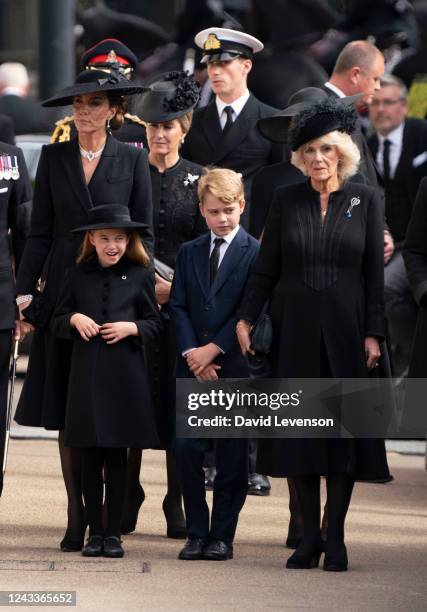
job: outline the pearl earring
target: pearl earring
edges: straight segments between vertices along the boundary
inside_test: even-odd
[[[110,118],[107,119],[106,129],[108,133],[111,133]]]

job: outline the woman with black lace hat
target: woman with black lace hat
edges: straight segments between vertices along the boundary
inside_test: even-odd
[[[17,281],[17,291],[21,318],[34,324],[36,328],[32,344],[27,374],[15,418],[21,425],[42,427],[59,431],[59,446],[62,470],[68,498],[68,527],[60,548],[65,552],[82,549],[85,527],[81,486],[80,450],[64,446],[65,405],[71,350],[70,341],[54,338],[49,327],[52,313],[57,301],[60,284],[66,270],[74,265],[81,241],[81,237],[71,234],[72,230],[87,223],[89,211],[95,206],[118,203],[128,208],[133,221],[141,223],[140,235],[147,250],[153,249],[151,188],[146,152],[120,143],[109,132],[121,126],[126,108],[125,96],[139,93],[143,88],[129,84],[118,69],[111,68],[110,74],[95,70],[85,71],[79,74],[74,85],[66,88],[45,102],[45,106],[60,106],[72,104],[77,132],[76,139],[43,147],[36,178],[30,234],[27,241]]]
[[[167,524],[167,536],[173,538],[186,538],[186,533],[181,494],[176,475],[175,462],[171,447],[174,438],[175,418],[175,382],[174,375],[176,351],[175,340],[169,321],[168,303],[175,260],[181,244],[207,231],[204,220],[199,211],[197,192],[197,182],[203,170],[201,166],[183,159],[178,151],[191,125],[193,110],[199,98],[199,89],[194,79],[183,72],[176,71],[161,75],[143,94],[138,110],[139,116],[145,121],[149,150],[149,162],[152,187],[155,246],[154,254],[157,261],[156,294],[161,310],[163,332],[160,340],[148,347],[149,357],[147,361],[156,409],[156,415],[162,448],[166,449],[168,489],[162,505]],[[136,491],[140,490],[139,499],[142,504],[143,496],[139,480],[141,453],[133,450],[130,457],[129,498],[139,500]],[[139,504],[134,507],[134,515],[128,514],[129,518],[123,526],[123,532],[135,529]]]
[[[354,129],[357,117],[353,107],[344,101],[328,99],[304,109],[294,117],[289,133],[293,164],[309,177],[306,182],[277,190],[266,224],[260,251],[253,275],[249,280],[241,307],[237,331],[242,352],[251,351],[249,331],[268,299],[273,326],[272,366],[274,378],[364,378],[377,363],[380,355],[379,342],[384,335],[382,210],[378,192],[371,187],[347,181],[357,170],[361,154],[349,135]],[[293,477],[304,522],[303,540],[286,564],[289,569],[305,569],[317,567],[323,547],[320,536],[320,476],[326,476],[327,486],[328,522],[324,569],[330,571],[346,571],[348,564],[344,536],[344,523],[355,481],[389,478],[383,442],[375,439],[287,439],[260,440],[257,468],[273,477]]]

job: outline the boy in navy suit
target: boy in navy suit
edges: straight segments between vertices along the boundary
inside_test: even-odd
[[[241,353],[235,331],[237,320],[236,311],[241,299],[245,285],[259,248],[259,243],[238,224],[245,205],[243,185],[240,175],[231,170],[216,168],[210,170],[200,178],[198,185],[200,209],[211,232],[183,245],[178,255],[170,300],[170,310],[176,326],[178,353],[177,378],[196,376],[199,381],[214,380],[220,378],[241,378],[249,376],[247,360]],[[178,473],[181,483],[186,514],[188,539],[178,558],[188,560],[202,559],[225,560],[233,557],[233,541],[239,513],[246,499],[248,476],[248,439],[216,439],[215,444],[217,474],[214,483],[211,523],[209,527],[209,510],[206,502],[203,465],[204,454],[209,445],[209,439],[176,439],[176,456]]]

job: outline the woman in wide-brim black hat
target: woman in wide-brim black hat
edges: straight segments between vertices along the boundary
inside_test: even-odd
[[[180,147],[190,128],[193,111],[199,97],[199,88],[193,78],[185,73],[174,71],[159,76],[151,83],[142,96],[137,110],[139,115],[145,123],[149,149],[149,159],[154,213],[155,259],[173,270],[179,248],[183,242],[193,239],[207,230],[199,211],[197,192],[197,182],[203,171],[202,167],[182,158],[180,154]],[[174,437],[175,421],[175,383],[173,375],[176,352],[175,340],[169,321],[168,303],[172,277],[164,279],[164,268],[156,267],[163,275],[156,273],[156,295],[161,308],[161,315],[164,326],[161,338],[153,345],[148,347],[149,357],[147,361],[152,385],[161,445],[166,451],[168,490],[163,502],[163,509],[167,520],[167,536],[184,538],[186,534],[180,488],[177,481],[174,458],[171,449]],[[139,472],[141,456],[132,450],[133,478],[129,478],[129,487],[134,489],[139,486]],[[130,522],[127,526],[129,530],[135,525]]]
[[[355,110],[343,101],[330,98],[304,109],[294,117],[287,137],[292,153],[291,162],[307,176],[306,182],[278,189],[265,226],[260,252],[248,282],[240,309],[241,321],[236,329],[243,353],[250,350],[250,326],[256,322],[264,304],[268,302],[274,331],[270,357],[274,377],[295,379],[312,378],[367,378],[380,356],[379,341],[384,338],[384,316],[383,221],[380,195],[376,189],[348,180],[356,173],[361,155],[351,136],[358,120]],[[344,524],[355,481],[374,481],[390,479],[383,440],[371,439],[313,439],[296,438],[259,440],[257,471],[275,477],[291,477],[295,485],[303,519],[303,538],[294,554],[287,561],[287,568],[306,569],[316,567],[325,545],[324,569],[328,571],[346,571],[348,564],[344,535]],[[327,484],[328,519],[326,543],[322,543],[320,532],[320,476],[325,476]],[[340,408],[344,423],[349,410],[344,402]]]
[[[72,105],[77,133],[76,138],[43,147],[36,178],[30,236],[26,245],[17,281],[20,315],[23,320],[31,323],[35,328],[27,374],[15,418],[20,424],[60,430],[59,443],[62,469],[68,498],[68,527],[60,548],[65,551],[80,550],[83,543],[85,525],[81,487],[80,456],[79,450],[65,447],[63,434],[69,365],[71,352],[70,343],[54,338],[50,329],[51,314],[57,303],[61,282],[68,268],[74,266],[82,238],[81,234],[72,234],[73,229],[87,225],[89,211],[94,207],[117,201],[128,208],[133,221],[142,224],[139,233],[147,249],[153,250],[151,187],[146,151],[118,142],[110,133],[122,124],[126,106],[126,96],[140,92],[142,88],[130,84],[114,66],[110,73],[96,70],[88,70],[78,74],[75,83],[43,103],[48,106]],[[38,291],[40,277],[42,293]]]

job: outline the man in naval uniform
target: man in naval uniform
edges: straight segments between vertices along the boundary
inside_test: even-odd
[[[245,188],[246,209],[241,218],[242,225],[247,229],[249,225],[252,179],[261,167],[282,161],[282,147],[267,140],[257,131],[256,124],[259,119],[273,115],[277,110],[260,102],[248,91],[247,80],[255,54],[263,49],[263,44],[257,39],[245,33],[224,28],[208,28],[198,33],[194,39],[197,46],[203,50],[202,63],[207,63],[207,69],[215,99],[208,105],[195,111],[192,124],[181,151],[183,157],[202,165],[213,165],[231,169],[242,174]]]

